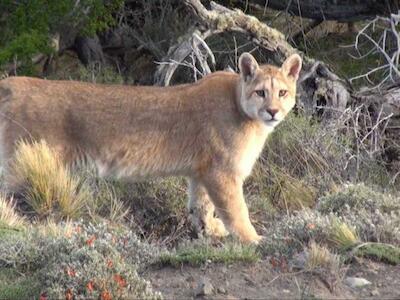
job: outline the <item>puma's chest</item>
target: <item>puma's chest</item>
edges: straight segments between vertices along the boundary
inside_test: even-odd
[[[241,176],[245,178],[249,176],[256,161],[259,157],[263,149],[268,134],[272,131],[267,128],[263,128],[260,130],[254,130],[247,133],[242,140],[239,147],[237,155],[237,168]]]

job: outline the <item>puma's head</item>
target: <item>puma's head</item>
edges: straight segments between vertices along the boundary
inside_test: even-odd
[[[302,59],[298,54],[294,54],[287,58],[280,68],[268,65],[259,66],[253,56],[248,53],[244,53],[239,57],[240,80],[239,104],[241,109],[246,116],[254,120],[259,120],[268,126],[274,127],[285,118],[285,117],[295,105],[296,88],[296,84],[302,64]]]

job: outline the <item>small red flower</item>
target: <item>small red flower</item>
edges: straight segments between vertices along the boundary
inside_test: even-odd
[[[74,296],[73,298],[73,294],[71,290],[72,289],[67,289],[66,293],[65,294],[65,299],[68,300],[73,300]]]
[[[117,274],[114,275],[114,280],[119,286],[120,287],[122,288],[126,286],[126,281],[121,275]]]
[[[76,273],[74,269],[68,267],[66,270],[67,275],[70,277],[75,277],[76,275]]]
[[[273,267],[274,268],[284,272],[288,271],[288,265],[287,261],[285,257],[275,258],[277,257],[271,257],[270,259],[270,263]]]
[[[112,268],[113,267],[113,263],[109,258],[107,261],[107,266],[108,268]]]
[[[100,298],[102,300],[112,300],[111,294],[106,290],[105,290],[101,293]]]
[[[310,223],[306,225],[307,229],[312,230],[314,230],[316,226],[314,223]]]
[[[274,269],[275,268],[278,267],[280,265],[280,261],[276,258],[275,257],[271,257],[270,259],[270,263]]]
[[[40,294],[39,299],[40,300],[48,300],[47,296],[48,295],[44,292]]]
[[[90,292],[92,292],[94,289],[94,283],[91,281],[89,281],[86,286],[87,290]]]
[[[94,241],[96,240],[96,236],[93,235],[92,237],[87,240],[86,239],[86,244],[89,246],[93,245]]]

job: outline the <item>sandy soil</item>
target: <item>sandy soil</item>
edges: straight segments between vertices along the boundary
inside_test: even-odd
[[[145,271],[142,275],[152,282],[154,288],[162,292],[166,299],[186,299],[190,298],[223,299],[340,299],[400,299],[400,266],[395,266],[372,262],[368,260],[360,260],[350,265],[345,276],[361,277],[371,281],[370,285],[360,288],[352,288],[343,283],[338,283],[332,290],[322,276],[306,273],[301,271],[295,272],[283,272],[274,268],[269,261],[264,260],[253,264],[234,264],[230,265],[216,264],[210,264],[200,267],[183,266],[179,268],[167,267],[155,267]],[[202,296],[195,296],[198,284],[204,278],[208,279],[213,287],[213,291],[210,295]]]

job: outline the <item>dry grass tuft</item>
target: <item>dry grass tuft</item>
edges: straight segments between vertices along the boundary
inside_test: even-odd
[[[25,222],[24,218],[18,215],[15,209],[16,204],[13,200],[12,198],[8,200],[5,194],[0,194],[0,225],[4,225],[10,227],[18,227],[23,226]]]
[[[331,253],[327,247],[321,246],[314,242],[311,242],[310,246],[308,250],[308,254],[307,261],[306,265],[308,269],[313,270],[319,268],[324,268],[329,267],[329,268],[333,266],[336,268],[340,261],[337,255]]]
[[[349,227],[346,223],[338,221],[333,221],[332,224],[330,235],[330,241],[336,249],[345,250],[349,249],[359,243],[359,239],[358,239],[357,235],[353,229]]]
[[[90,190],[83,180],[75,175],[65,166],[55,150],[50,148],[44,141],[30,143],[20,142],[17,148],[14,161],[11,166],[9,182],[15,191],[21,192],[26,202],[39,217],[45,217],[54,213],[59,217],[66,218],[77,218],[81,213],[91,195]]]
[[[40,223],[33,225],[35,226],[30,227],[30,231],[33,228],[38,231],[38,233],[44,236],[53,237],[70,237],[77,231],[77,227],[78,226],[74,225],[74,221],[68,220],[60,222],[51,218],[49,218],[44,221]]]
[[[81,175],[88,179],[89,184],[90,182],[90,187],[93,192],[93,196],[88,206],[89,215],[93,218],[95,218],[99,216],[116,223],[120,223],[124,221],[125,218],[129,216],[131,210],[125,204],[118,196],[112,183],[105,180],[101,178],[98,178],[96,174],[87,168],[85,173]]]
[[[331,253],[325,246],[321,246],[314,242],[312,242],[309,247],[306,264],[306,269],[314,274],[318,275],[320,279],[324,282],[331,291],[334,291],[338,285],[343,279],[346,272],[346,269],[343,264],[343,261],[339,255]]]

